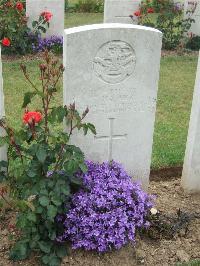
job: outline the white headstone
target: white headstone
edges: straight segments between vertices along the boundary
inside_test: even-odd
[[[32,22],[39,19],[40,14],[44,11],[48,11],[52,13],[53,15],[52,19],[50,21],[50,26],[45,35],[46,36],[63,36],[64,26],[64,0],[26,0],[26,14],[29,19],[28,20],[28,24],[31,28]]]
[[[134,12],[139,10],[139,6],[141,2],[141,0],[105,0],[104,15],[104,23],[124,23],[137,24],[138,22],[137,18],[134,14]],[[131,20],[130,15],[134,16],[133,17]]]
[[[64,77],[64,104],[75,102],[78,109],[83,112],[88,105],[90,111],[87,120],[96,125],[97,136],[90,134],[85,137],[81,134],[74,134],[72,141],[83,149],[87,159],[93,160],[99,162],[114,160],[123,164],[128,173],[136,179],[140,179],[144,187],[148,186],[151,158],[157,91],[158,85],[162,34],[157,30],[150,28],[128,24],[108,24],[90,25],[69,29],[64,31],[64,64],[65,68]]]
[[[2,70],[1,53],[1,44],[0,47],[0,119],[4,117],[5,115],[4,102],[3,85]],[[6,148],[4,147],[0,147],[0,161],[2,160],[6,160],[6,153],[7,155],[6,151]],[[0,136],[3,136],[4,134],[4,132],[2,128],[0,126]]]
[[[185,16],[187,18],[189,14],[186,13],[189,10],[191,10],[196,6],[194,14],[193,13],[192,17],[195,21],[196,22],[192,23],[190,30],[189,28],[189,33],[194,33],[192,34],[200,36],[200,0],[185,0]]]
[[[186,150],[183,169],[182,178],[182,185],[185,190],[189,192],[200,192],[200,54],[199,56],[199,60],[197,70],[196,80],[193,98],[192,108],[191,112],[189,128],[187,141]]]

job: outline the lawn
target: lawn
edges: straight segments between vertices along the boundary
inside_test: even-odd
[[[155,168],[182,164],[184,155],[191,104],[192,99],[197,61],[197,57],[193,56],[168,56],[161,59],[161,66],[159,87],[157,108],[153,150],[152,167]],[[21,108],[20,110],[24,92],[29,91],[29,86],[22,76],[20,69],[20,60],[12,62],[4,62],[3,66],[5,101],[7,118],[12,125],[16,127],[21,123]],[[37,60],[33,60],[26,63],[31,73],[32,78],[37,82],[36,77],[38,73],[37,68],[38,62]],[[62,87],[55,102],[56,103],[62,103]],[[37,99],[33,105],[37,106]]]
[[[186,56],[169,56],[171,57],[162,58],[161,63],[160,78],[158,96],[154,141],[153,152],[152,165],[154,168],[167,166],[178,165],[182,164],[184,157],[188,126],[191,107],[192,97],[194,86],[195,77],[197,61],[197,58],[193,56],[190,57]]]
[[[68,28],[81,25],[94,24],[98,23],[102,23],[103,21],[103,14],[101,13],[67,13],[65,17],[65,27]]]
[[[67,11],[65,18],[65,27],[67,28],[82,25],[93,24],[98,23],[102,23],[103,21],[103,13],[68,13]],[[79,1],[77,0],[70,0],[68,1],[70,5],[73,5]]]

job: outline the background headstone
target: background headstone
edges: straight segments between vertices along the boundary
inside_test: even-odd
[[[105,0],[104,15],[104,23],[124,23],[137,24],[137,18],[138,17],[134,16],[134,12],[139,10],[139,6],[141,2],[141,0]],[[130,15],[133,15],[133,19],[130,18]]]
[[[40,14],[44,11],[50,11],[53,15],[53,16],[50,22],[50,26],[46,33],[45,32],[45,36],[63,36],[64,26],[64,0],[26,0],[26,14],[29,19],[28,24],[31,28],[33,20],[38,20]]]
[[[159,74],[162,34],[157,30],[150,28],[128,24],[121,24],[116,23],[110,24],[89,25],[70,29],[64,31],[64,64],[65,68],[64,77],[64,104],[75,102],[77,109],[83,112],[88,105],[90,111],[87,119],[96,126],[97,136],[90,134],[86,137],[79,133],[73,135],[72,142],[81,147],[87,158],[99,162],[114,160],[123,164],[125,168],[131,176],[142,181],[144,187],[148,187],[150,169],[157,93]]]
[[[189,128],[187,141],[186,150],[183,169],[182,178],[182,185],[185,190],[189,192],[195,192],[199,191],[200,193],[200,55],[199,58],[199,63],[198,61],[196,80],[193,98],[192,108],[191,112]]]
[[[4,102],[3,85],[2,70],[1,53],[1,44],[0,46],[0,119],[5,116]],[[7,156],[6,149],[5,147],[0,147],[0,161],[2,160],[6,160]],[[4,132],[0,126],[0,136],[3,136]]]
[[[200,0],[185,0],[185,8],[184,6],[185,13],[185,17],[189,16],[186,13],[187,10],[190,10],[194,8],[194,5],[196,5],[196,8],[194,14],[193,13],[192,17],[195,21],[196,22],[192,23],[190,30],[187,32],[200,36]]]

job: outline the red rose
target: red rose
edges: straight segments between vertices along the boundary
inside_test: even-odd
[[[140,17],[142,15],[140,10],[139,10],[135,12],[134,11],[134,15],[137,17]]]
[[[32,123],[33,119],[35,123],[39,123],[42,119],[42,114],[39,112],[26,112],[23,117],[23,121],[25,124]]]
[[[148,8],[147,11],[147,13],[154,13],[154,9],[152,8]]]
[[[4,46],[8,46],[6,47],[10,46],[11,43],[9,38],[4,37],[1,42],[2,42],[3,47]]]
[[[48,11],[45,11],[41,13],[41,15],[46,22],[49,22],[53,16],[53,14],[52,13]]]
[[[22,3],[21,2],[17,2],[16,4],[16,8],[18,11],[22,11],[23,9],[24,8]]]

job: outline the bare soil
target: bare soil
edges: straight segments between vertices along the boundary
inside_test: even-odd
[[[200,259],[200,219],[194,219],[190,224],[189,229],[186,235],[177,235],[172,239],[165,239],[163,238],[154,240],[147,237],[148,236],[137,237],[137,243],[135,248],[133,245],[128,245],[118,251],[109,252],[105,254],[98,254],[94,252],[86,252],[81,250],[77,251],[70,251],[70,255],[63,260],[62,266],[133,266],[137,265],[156,266],[161,266],[176,265],[180,262],[186,262],[197,259]],[[180,186],[180,178],[165,178],[161,180],[153,178],[151,182],[149,192],[157,195],[156,206],[158,210],[167,214],[175,214],[179,208],[183,211],[191,213],[197,212],[200,213],[200,195],[189,195],[185,194]],[[20,265],[29,266],[40,266],[36,255],[26,261],[15,263],[11,262],[8,258],[9,249],[13,242],[10,238],[9,225],[13,223],[15,215],[11,212],[7,212],[6,216],[0,220],[0,266],[16,266]]]
[[[42,59],[43,53],[41,52],[37,53],[22,55],[2,55],[2,60],[5,62],[9,62],[13,61],[18,60],[26,62],[27,61],[38,60]],[[161,55],[162,57],[171,56],[198,56],[199,52],[198,51],[194,51],[181,49],[182,50],[162,50]],[[62,55],[56,55],[61,59],[62,59]]]

